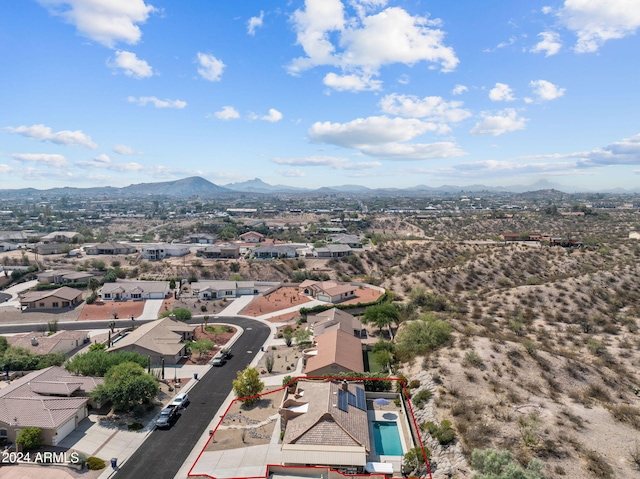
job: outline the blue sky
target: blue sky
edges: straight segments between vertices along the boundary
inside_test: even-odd
[[[544,179],[579,189],[636,188],[640,179],[640,35],[640,3],[636,0],[488,1],[339,0],[235,1],[103,0],[25,0],[0,4],[0,188],[113,185],[163,181],[198,175],[221,185],[259,177],[268,183],[307,187],[355,184],[371,187],[394,187],[484,184],[492,186],[527,184]]]

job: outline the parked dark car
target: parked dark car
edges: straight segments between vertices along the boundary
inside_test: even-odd
[[[156,420],[155,424],[157,428],[168,428],[172,426],[175,421],[177,417],[178,411],[178,407],[174,406],[170,406],[163,409],[162,410]]]

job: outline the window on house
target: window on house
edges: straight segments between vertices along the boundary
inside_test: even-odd
[[[233,294],[233,292],[231,291],[225,291],[225,295],[228,296],[234,295]]]
[[[7,429],[4,428],[0,428],[0,438],[6,438],[8,434]]]
[[[132,293],[131,296],[132,299],[140,299],[142,295],[140,294],[142,293]]]
[[[105,299],[109,299],[111,296],[111,294],[110,293],[106,293],[103,295]]]
[[[57,302],[53,302],[52,305],[53,308],[57,308],[59,307],[59,303]]]
[[[63,307],[68,307],[70,306],[70,302],[66,301],[63,301],[62,304]]]
[[[43,302],[39,302],[38,305],[40,307],[44,307],[45,305],[45,303]]]

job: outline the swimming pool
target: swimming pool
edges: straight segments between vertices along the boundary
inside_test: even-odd
[[[388,421],[373,421],[373,434],[375,450],[378,455],[401,456],[403,455],[403,450],[401,442],[397,423]]]

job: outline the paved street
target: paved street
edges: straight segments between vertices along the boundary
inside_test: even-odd
[[[244,318],[225,318],[225,322],[238,325],[244,328],[245,332],[236,342],[232,348],[233,356],[222,368],[213,368],[189,391],[190,403],[178,419],[173,427],[167,430],[155,430],[136,452],[124,463],[119,471],[113,476],[117,479],[137,479],[143,477],[152,477],[156,479],[173,479],[193,449],[227,396],[238,371],[244,369],[252,360],[269,336],[270,330],[268,326],[253,320]]]

